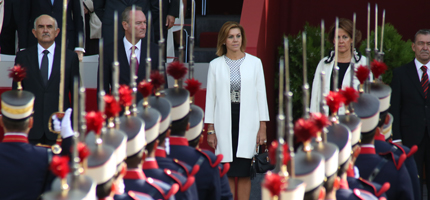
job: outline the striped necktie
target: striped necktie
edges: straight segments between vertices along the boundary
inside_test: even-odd
[[[422,66],[421,69],[423,72],[423,74],[421,80],[421,84],[423,88],[425,99],[427,99],[427,97],[429,86],[429,79],[427,71],[427,67],[426,66]]]

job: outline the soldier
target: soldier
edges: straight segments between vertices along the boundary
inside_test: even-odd
[[[221,199],[221,195],[220,176],[218,166],[222,159],[222,155],[215,156],[212,152],[205,152],[195,148],[188,146],[188,141],[185,137],[186,130],[189,129],[189,112],[190,108],[189,99],[189,92],[185,89],[178,86],[178,79],[181,79],[186,73],[180,74],[169,73],[170,72],[182,72],[185,67],[182,63],[175,62],[168,66],[167,70],[169,74],[175,78],[175,87],[163,90],[166,95],[164,96],[172,103],[172,123],[170,128],[171,132],[171,135],[169,139],[170,145],[170,153],[168,157],[182,161],[191,166],[199,165],[200,169],[195,176],[199,199],[205,199],[210,200],[214,199],[218,200]]]
[[[361,136],[361,143],[360,145],[361,149],[360,154],[357,158],[356,165],[360,171],[360,175],[362,178],[382,184],[389,182],[391,186],[387,193],[386,192],[388,199],[414,199],[413,192],[409,175],[405,167],[400,163],[394,163],[390,157],[386,158],[376,154],[375,150],[374,141],[375,130],[376,130],[379,119],[380,104],[378,99],[373,95],[362,93],[359,98],[357,103],[353,103],[354,109],[356,113],[361,119],[362,123]]]
[[[379,120],[378,127],[375,134],[375,141],[374,141],[376,153],[383,155],[392,154],[392,158],[394,163],[399,163],[404,161],[404,165],[408,172],[412,182],[413,189],[415,199],[421,199],[420,184],[418,176],[417,167],[414,159],[412,156],[417,150],[416,145],[413,145],[413,152],[407,147],[400,144],[391,143],[385,141],[385,137],[382,132],[383,127],[385,123],[387,117],[391,119],[391,123],[394,120],[388,116],[388,111],[390,106],[389,102],[391,98],[391,87],[387,85],[380,81],[378,81],[370,84],[370,93],[379,99],[380,103],[380,110],[379,108],[380,115]],[[372,64],[376,67],[386,64],[380,62],[374,61]],[[390,138],[390,134],[387,134],[388,138]]]
[[[30,92],[24,91],[18,86],[19,90],[13,90],[5,92],[1,95],[1,110],[0,123],[5,133],[2,143],[0,143],[0,163],[0,176],[7,180],[15,180],[13,181],[2,181],[0,184],[0,199],[36,199],[40,196],[42,192],[50,188],[50,185],[53,178],[48,170],[51,161],[52,155],[51,149],[30,145],[28,139],[28,134],[33,125],[33,119],[32,115],[35,96]],[[25,72],[19,67],[14,67],[11,74],[15,74]],[[70,133],[62,132],[62,137],[66,140],[71,140]],[[70,146],[66,147],[65,144],[69,144],[72,142],[66,142],[62,144],[62,149],[70,149]],[[21,85],[22,78],[17,80],[14,76],[14,81]],[[70,117],[70,110],[68,116]],[[22,188],[26,188],[24,191]]]

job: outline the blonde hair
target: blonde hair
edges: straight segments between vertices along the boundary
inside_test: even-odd
[[[216,54],[217,56],[221,56],[227,53],[227,49],[225,45],[224,45],[227,38],[230,30],[235,28],[239,28],[241,32],[242,40],[241,51],[244,52],[246,47],[247,42],[244,29],[238,22],[229,21],[225,23],[224,24],[221,28],[218,35],[217,48]]]

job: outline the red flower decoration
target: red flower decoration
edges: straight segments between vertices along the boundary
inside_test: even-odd
[[[306,120],[307,119],[300,118],[300,119],[296,121],[294,128],[294,133],[298,140],[298,142],[304,142],[309,140],[313,137],[316,137],[317,133],[319,129],[318,128],[315,124],[313,120],[310,119]]]
[[[119,89],[118,93],[119,91],[120,104],[124,106],[130,106],[132,103],[132,89],[127,85],[121,84],[123,85],[120,85]]]
[[[175,79],[180,79],[184,77],[188,70],[184,65],[184,64],[178,61],[173,61],[175,62],[170,63],[167,69],[167,73]]]
[[[265,176],[264,184],[263,186],[269,190],[272,197],[275,196],[279,196],[280,193],[285,186],[286,184],[282,182],[282,181],[281,177],[277,174],[276,173],[268,172]]]
[[[270,160],[270,164],[275,165],[276,163],[277,158],[276,157],[276,150],[278,147],[278,141],[274,140],[269,147],[269,151],[268,155]],[[290,156],[288,146],[286,143],[284,143],[283,148],[283,164],[286,165],[290,159]]]
[[[158,72],[160,71],[153,71],[150,76],[151,82],[152,86],[153,84],[154,89],[158,89],[159,88],[165,84],[165,80],[163,75]]]
[[[345,87],[345,89],[344,90],[340,90],[340,93],[344,96],[345,100],[345,105],[349,105],[352,102],[357,102],[357,100],[359,96],[359,92],[353,88],[351,87]]]
[[[69,157],[65,156],[61,156],[55,155],[52,158],[51,164],[50,165],[50,169],[53,173],[55,175],[63,179],[64,178],[66,177],[70,170],[69,165]]]
[[[341,104],[345,103],[345,98],[340,92],[336,92],[330,91],[328,95],[326,97],[326,101],[328,106],[332,113],[336,113],[340,107],[341,105]]]
[[[26,72],[25,68],[21,67],[19,64],[9,69],[10,73],[9,72],[9,77],[13,79],[14,82],[19,82],[23,80],[26,76]]]
[[[327,126],[331,125],[331,123],[329,119],[324,115],[320,113],[312,113],[311,112],[310,119],[314,121],[315,126],[317,127],[319,131],[322,131],[323,128]]]
[[[89,148],[84,144],[86,143],[79,142],[77,145],[79,157],[80,158],[80,162],[81,162],[91,154],[89,153],[91,153]]]
[[[151,96],[153,86],[152,84],[144,80],[142,81],[138,84],[138,91],[142,94],[144,98],[149,96],[150,94]]]
[[[384,73],[385,73],[385,72],[388,68],[386,64],[384,62],[380,62],[374,59],[372,63],[371,64],[371,69],[375,79],[379,78],[380,75]]]
[[[187,89],[190,93],[190,95],[191,97],[195,95],[200,89],[202,83],[201,83],[197,80],[193,78],[192,79],[188,79],[184,82],[188,85],[184,87],[186,88],[184,89]]]
[[[368,77],[370,73],[370,71],[367,66],[360,65],[357,69],[355,73],[355,74],[357,78],[360,82],[360,84],[364,84],[365,81]]]
[[[102,130],[104,120],[103,115],[100,111],[92,111],[88,113],[87,113],[85,117],[86,121],[87,129],[87,133],[91,131],[94,131],[96,135],[97,134],[99,135],[101,132],[101,128]]]
[[[112,95],[106,95],[104,96],[105,106],[105,114],[107,118],[115,117],[121,110],[121,108],[117,101],[115,99]]]

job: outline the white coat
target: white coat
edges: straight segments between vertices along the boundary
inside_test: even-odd
[[[240,67],[241,81],[240,107],[239,132],[238,145],[236,157],[252,159],[256,146],[256,138],[260,125],[260,121],[268,121],[269,117],[266,94],[264,75],[262,64],[260,59],[256,57],[246,53],[245,59]],[[225,60],[224,55],[211,61],[209,65],[207,84],[206,104],[205,113],[205,123],[213,123],[217,139],[217,146],[215,150],[215,154],[221,154],[224,156],[222,162],[232,162],[233,158],[231,124],[231,110],[230,87],[230,69]]]
[[[325,73],[325,79],[324,92],[323,94],[327,95],[330,90],[330,84],[333,68],[334,62],[333,58],[334,54],[332,50],[329,57],[326,57],[320,61],[315,72],[312,87],[310,106],[310,112],[320,112],[321,90],[321,72],[324,71]],[[355,71],[360,65],[367,66],[367,57],[356,54],[354,59],[355,63]],[[342,83],[342,89],[347,86],[350,87],[351,77],[351,67],[349,67],[345,73]],[[356,90],[360,83],[356,76],[354,76],[353,85]],[[339,108],[339,115],[345,114],[345,107],[343,106]],[[330,62],[326,62],[328,59]]]

